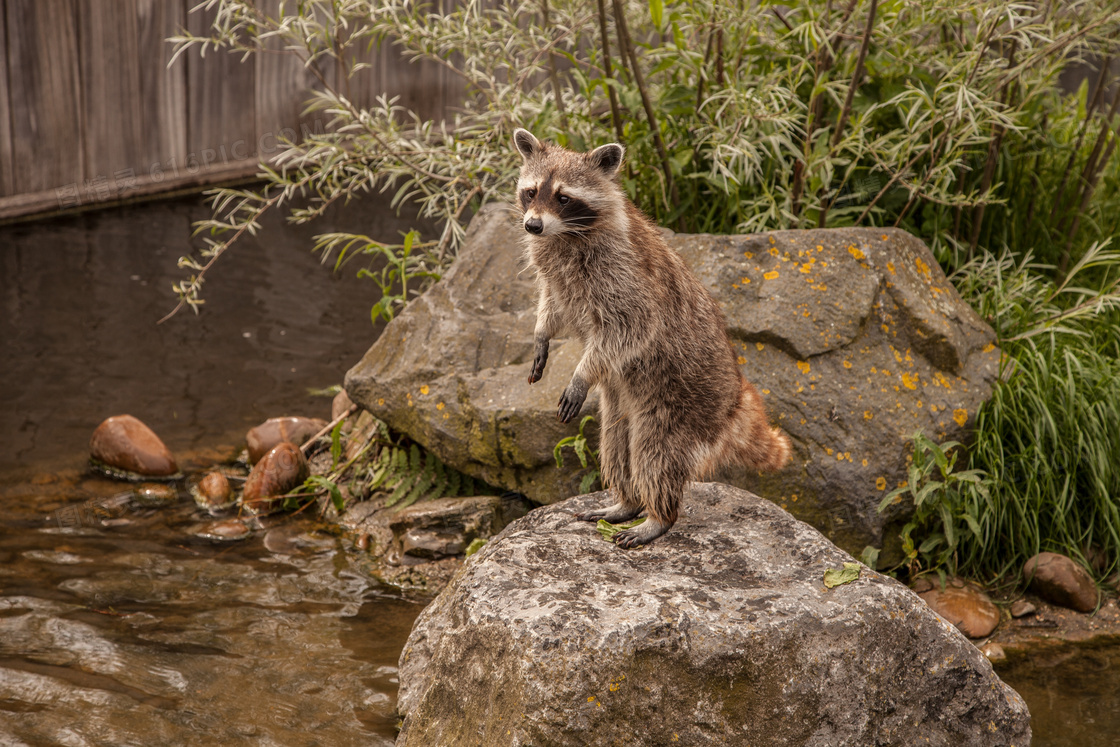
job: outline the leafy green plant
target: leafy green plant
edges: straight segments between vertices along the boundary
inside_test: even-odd
[[[601,475],[598,460],[598,450],[591,447],[588,442],[585,432],[586,424],[596,422],[595,416],[587,415],[581,421],[576,435],[563,438],[555,445],[553,453],[558,468],[563,468],[563,449],[569,447],[573,450],[582,468],[588,470],[581,479],[579,487],[579,494],[588,493]]]
[[[999,380],[989,401],[979,410],[969,453],[969,464],[989,474],[989,494],[971,497],[978,506],[979,535],[964,537],[961,548],[962,566],[972,574],[988,576],[1017,575],[1026,559],[1040,551],[1055,551],[1083,560],[1090,549],[1104,552],[1104,576],[1116,569],[1120,551],[1120,327],[1115,288],[1120,275],[1120,254],[1094,246],[1059,282],[1052,281],[1054,266],[1012,256],[986,257],[968,264],[952,278],[964,296],[995,326],[1004,354]]]
[[[982,508],[975,498],[988,496],[989,481],[984,473],[977,469],[958,470],[955,464],[962,453],[961,444],[951,441],[938,445],[919,431],[912,436],[913,451],[906,484],[886,495],[877,509],[882,512],[889,506],[909,498],[914,504],[914,514],[900,532],[904,559],[900,565],[906,564],[911,577],[925,571],[935,571],[942,576],[947,572],[951,575],[957,575],[959,546],[966,535],[982,541],[982,532],[978,518]]]
[[[317,239],[324,261],[362,256],[388,297],[373,314],[387,316],[441,273],[455,254],[470,215],[484,203],[510,200],[519,163],[508,142],[517,125],[578,150],[617,139],[628,148],[623,184],[633,199],[661,223],[683,230],[721,233],[851,225],[900,226],[928,240],[942,263],[954,267],[988,247],[1005,244],[1020,254],[1032,246],[1062,274],[1090,245],[1117,230],[1119,215],[1115,86],[1106,65],[1077,92],[1066,95],[1056,83],[1066,67],[1092,55],[1108,60],[1118,49],[1120,6],[1106,0],[1075,0],[1041,5],[1000,0],[760,2],[746,7],[724,0],[581,2],[577,0],[437,4],[409,0],[285,1],[274,15],[249,0],[208,0],[213,22],[207,34],[174,36],[177,57],[190,50],[293,54],[317,80],[307,111],[330,116],[326,130],[289,143],[262,170],[263,188],[215,190],[213,217],[196,225],[208,237],[200,257],[179,260],[192,275],[175,286],[182,307],[198,309],[203,276],[240,236],[258,231],[262,213],[287,207],[294,222],[312,221],[333,204],[369,192],[386,192],[397,209],[409,204],[438,226],[438,238],[398,242],[342,232]],[[432,122],[384,97],[362,108],[347,93],[369,85],[369,49],[389,45],[407,58],[441,65],[463,89],[463,100],[445,120]]]
[[[388,444],[382,448],[378,457],[370,464],[367,488],[387,492],[386,507],[404,508],[422,499],[432,499],[461,495],[476,495],[476,485],[473,479],[446,465],[432,452],[422,452],[418,445],[414,443],[407,447]]]

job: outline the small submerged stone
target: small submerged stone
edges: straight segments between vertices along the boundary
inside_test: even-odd
[[[1034,614],[1037,610],[1036,606],[1024,599],[1020,599],[1011,604],[1010,609],[1010,613],[1013,618],[1022,618]]]
[[[144,506],[155,507],[168,505],[178,500],[178,493],[173,486],[163,483],[142,483],[135,488],[132,497],[137,504]]]
[[[255,464],[268,452],[281,443],[288,443],[300,446],[325,427],[327,423],[319,419],[296,417],[281,417],[270,419],[250,430],[246,436],[250,463]]]
[[[205,475],[196,486],[191,487],[191,494],[195,501],[200,507],[210,510],[219,510],[233,505],[232,489],[226,476],[219,472],[213,471]]]
[[[969,638],[982,638],[990,635],[1000,621],[1000,611],[985,593],[979,589],[958,579],[951,579],[944,589],[938,585],[919,593],[919,597],[932,609],[955,626]]]
[[[1081,566],[1068,557],[1057,553],[1043,552],[1032,557],[1024,564],[1023,573],[1031,589],[1043,599],[1053,604],[1083,612],[1091,612],[1096,609],[1099,595],[1096,586],[1088,572]]]
[[[267,513],[277,508],[277,498],[291,491],[304,482],[309,474],[308,464],[300,448],[290,443],[284,442],[276,446],[261,458],[253,468],[245,482],[241,502],[244,507],[254,513]]]
[[[246,538],[251,534],[251,529],[240,519],[228,519],[220,521],[211,522],[200,527],[194,534],[199,537],[219,541],[234,541]]]
[[[181,476],[176,462],[167,447],[153,431],[140,420],[130,415],[125,414],[110,417],[101,423],[92,434],[90,444],[91,463],[95,469],[116,478],[136,480],[155,478],[176,479]]]

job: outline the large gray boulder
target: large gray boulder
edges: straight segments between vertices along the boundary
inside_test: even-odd
[[[823,573],[853,560],[811,527],[759,497],[720,483],[692,484],[679,522],[669,534],[640,550],[625,551],[603,540],[592,525],[574,520],[575,513],[608,500],[601,492],[535,510],[512,524],[472,558],[418,619],[401,655],[399,710],[405,721],[397,745],[581,745],[646,744],[855,745],[1029,745],[1029,716],[1022,698],[998,679],[987,660],[964,636],[903,585],[864,567],[855,581],[826,589]]]
[[[996,377],[1000,353],[992,330],[963,302],[921,240],[895,229],[830,229],[741,236],[673,235],[668,237],[723,308],[744,375],[761,390],[772,420],[790,434],[795,452],[791,466],[770,476],[731,471],[719,478],[766,496],[817,527],[843,547],[857,554],[866,544],[882,545],[886,525],[903,520],[912,508],[903,502],[881,515],[875,510],[884,495],[906,479],[906,439],[919,429],[935,439],[967,441],[968,429]],[[543,380],[530,387],[526,381],[532,357],[536,300],[532,276],[523,269],[520,231],[506,210],[486,209],[473,220],[459,259],[444,278],[402,313],[346,377],[346,388],[353,400],[470,475],[549,504],[577,492],[580,470],[570,452],[564,470],[557,470],[551,451],[558,440],[577,431],[577,423],[561,424],[554,419],[556,404],[581,354],[578,340],[554,341]],[[598,411],[594,395],[583,408],[585,414]]]

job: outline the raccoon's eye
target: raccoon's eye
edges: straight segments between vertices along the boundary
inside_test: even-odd
[[[527,189],[525,192],[526,197],[531,200],[535,198],[537,191],[536,189]]]
[[[565,205],[569,203],[570,199],[567,195],[558,195],[557,200],[561,205]]]

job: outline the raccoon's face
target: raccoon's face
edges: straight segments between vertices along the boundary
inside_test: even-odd
[[[544,145],[525,129],[517,129],[514,134],[514,144],[524,159],[518,186],[517,202],[523,212],[523,225],[526,231],[536,236],[551,236],[566,233],[575,234],[588,232],[601,220],[620,205],[621,195],[614,179],[622,163],[623,148],[616,144],[604,145],[588,153],[577,153],[552,145]]]

